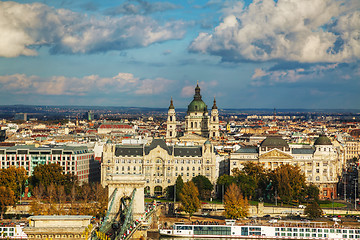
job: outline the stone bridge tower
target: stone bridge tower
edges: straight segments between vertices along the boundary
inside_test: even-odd
[[[108,206],[109,216],[110,219],[114,218],[119,211],[121,206],[121,200],[124,196],[126,198],[130,198],[135,188],[136,190],[135,195],[133,200],[132,207],[133,216],[136,218],[144,214],[144,194],[145,180],[143,174],[126,174],[120,174],[115,171],[121,160],[115,156],[115,152],[116,148],[115,144],[108,143],[104,145],[103,154],[103,162],[101,168],[101,183],[104,187],[108,185],[108,198],[115,197],[115,199],[113,203],[109,200]],[[114,194],[115,192],[115,196],[111,196]]]

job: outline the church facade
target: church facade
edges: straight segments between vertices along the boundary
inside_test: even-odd
[[[185,129],[184,136],[180,138],[177,136],[176,125],[176,117],[175,108],[173,104],[173,100],[171,100],[168,112],[167,125],[167,130],[166,137],[167,141],[176,141],[177,138],[181,141],[188,141],[199,140],[204,142],[208,139],[217,138],[220,136],[219,129],[219,114],[218,109],[215,98],[213,104],[210,116],[207,106],[203,100],[200,92],[200,88],[198,84],[196,85],[194,97],[192,101],[188,106],[187,113],[185,117]]]

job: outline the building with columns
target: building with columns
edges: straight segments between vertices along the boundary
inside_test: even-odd
[[[145,181],[144,193],[147,195],[163,195],[167,186],[175,184],[177,178],[180,174],[185,182],[191,180],[194,176],[201,175],[206,176],[214,184],[218,176],[215,151],[213,145],[207,140],[203,145],[189,146],[168,146],[163,139],[154,139],[150,144],[140,145],[116,145],[109,142],[104,146],[103,155],[103,159],[101,169],[101,181],[104,187],[109,184],[107,183],[116,176],[128,177],[130,179],[135,176],[141,176]]]
[[[305,175],[307,183],[313,183],[319,187],[320,191],[320,198],[325,199],[332,199],[337,193],[337,185],[342,168],[342,163],[340,154],[331,142],[329,138],[324,135],[320,135],[316,140],[313,145],[298,146],[290,145],[280,136],[269,136],[258,146],[244,147],[235,152],[230,154],[230,174],[232,174],[232,170],[235,168],[241,169],[244,163],[249,161],[262,164],[266,168],[272,170],[283,164],[298,165]]]
[[[184,142],[189,141],[197,141],[202,143],[206,141],[206,139],[213,138],[217,138],[220,136],[219,131],[219,113],[217,108],[215,97],[210,116],[207,106],[203,100],[200,92],[200,88],[198,84],[196,85],[194,97],[192,101],[188,106],[187,113],[185,117],[185,129],[184,136],[180,137],[179,140]],[[168,112],[167,127],[166,139],[169,141],[173,141],[178,137],[176,134],[176,117],[175,110],[172,98],[171,100]]]

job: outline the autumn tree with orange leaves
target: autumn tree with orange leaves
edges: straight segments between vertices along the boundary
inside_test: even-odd
[[[232,183],[228,188],[226,191],[224,198],[225,216],[226,218],[235,219],[248,216],[249,208],[248,200],[242,196],[241,191],[241,189],[234,183]]]

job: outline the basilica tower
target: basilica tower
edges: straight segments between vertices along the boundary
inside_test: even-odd
[[[173,99],[171,98],[170,104],[168,112],[167,125],[166,139],[169,140],[176,138],[176,127],[177,129],[176,116],[175,109],[173,103]]]
[[[219,131],[219,115],[218,108],[216,104],[216,100],[214,96],[214,102],[212,107],[210,120],[209,129],[210,133],[209,134],[209,138],[217,138],[220,136]]]

